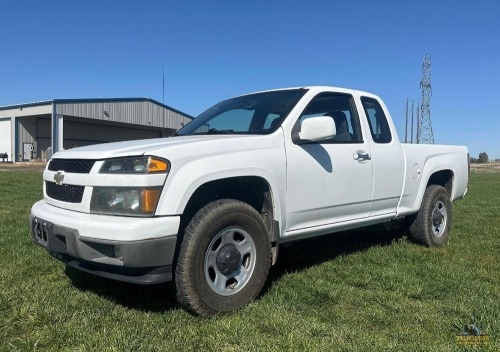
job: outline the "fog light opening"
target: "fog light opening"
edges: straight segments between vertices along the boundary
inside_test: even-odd
[[[118,245],[119,246],[114,246],[113,251],[113,256],[117,259],[121,261],[123,261],[123,254],[122,247]]]

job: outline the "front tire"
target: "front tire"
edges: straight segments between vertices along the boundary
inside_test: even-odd
[[[444,187],[437,185],[431,185],[426,188],[420,209],[410,227],[410,236],[416,241],[430,247],[440,246],[448,242],[452,221],[452,207],[450,197],[448,193]]]
[[[271,247],[266,227],[260,214],[248,204],[235,200],[226,199],[215,201],[200,209],[192,219],[187,227],[181,244],[175,272],[175,282],[178,302],[186,308],[198,314],[205,316],[232,311],[241,307],[257,297],[265,282],[269,271],[271,256]]]

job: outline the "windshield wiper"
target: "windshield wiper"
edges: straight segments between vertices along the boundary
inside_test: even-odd
[[[219,130],[215,128],[212,128],[207,131],[207,134],[229,134],[234,133],[234,130],[232,129],[223,130]]]
[[[224,130],[219,130],[215,128],[211,128],[204,132],[194,133],[192,133],[197,135],[206,134],[230,134],[235,133],[234,130],[230,129]]]

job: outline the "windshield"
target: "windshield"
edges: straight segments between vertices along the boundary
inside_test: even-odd
[[[259,93],[238,97],[224,101],[214,106],[203,113],[176,133],[176,135],[224,134],[266,134],[271,133],[277,129],[288,114],[298,101],[305,93],[306,89],[293,89],[291,90],[285,90]]]

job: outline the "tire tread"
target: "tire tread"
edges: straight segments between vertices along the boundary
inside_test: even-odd
[[[448,241],[452,220],[452,212],[451,201],[448,193],[445,188],[439,185],[429,185],[425,191],[421,206],[410,226],[409,230],[411,238],[415,241],[430,247],[434,247],[442,245]],[[429,225],[431,220],[434,201],[441,196],[446,207],[447,215],[447,222],[445,232],[438,238],[432,233]]]
[[[181,245],[175,270],[175,286],[177,299],[180,305],[197,314],[204,316],[210,316],[221,312],[208,307],[201,301],[196,292],[193,283],[192,273],[189,269],[189,262],[196,254],[199,234],[199,230],[207,227],[214,218],[223,211],[240,212],[251,214],[259,222],[262,229],[266,229],[265,225],[259,213],[252,207],[246,203],[237,200],[229,199],[220,199],[208,204],[197,212],[186,227]],[[259,281],[256,293],[251,296],[248,301],[254,300],[261,290],[264,284],[268,274],[271,261],[270,250],[269,246],[269,256],[264,271],[264,279]],[[247,303],[247,301],[243,301],[237,308]],[[234,310],[231,308],[226,310],[229,311]]]

